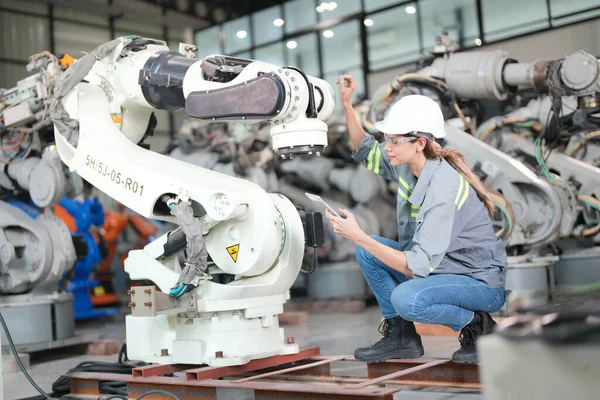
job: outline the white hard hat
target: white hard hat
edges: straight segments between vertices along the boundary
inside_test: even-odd
[[[376,122],[375,127],[381,132],[391,135],[399,134],[397,135],[413,134],[418,136],[419,134],[430,134],[439,139],[445,137],[446,133],[444,127],[444,118],[441,110],[437,102],[427,96],[419,95],[409,95],[402,98],[392,105],[383,121]]]

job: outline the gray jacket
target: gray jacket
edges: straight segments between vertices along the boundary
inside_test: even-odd
[[[433,274],[453,274],[470,276],[492,288],[504,287],[506,275],[506,252],[502,241],[495,235],[487,209],[464,177],[443,159],[437,160],[427,160],[418,180],[407,165],[391,166],[384,148],[385,143],[379,144],[371,135],[366,134],[353,157],[375,173],[389,180],[398,182],[397,214],[400,249],[405,253],[408,265],[414,276],[422,278]]]

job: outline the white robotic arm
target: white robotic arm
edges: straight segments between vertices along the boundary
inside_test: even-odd
[[[334,90],[325,81],[307,76],[296,68],[284,68],[256,61],[217,56],[196,60],[168,50],[164,42],[127,36],[101,46],[75,64],[61,77],[51,110],[59,155],[68,166],[97,188],[145,217],[179,222],[171,215],[170,205],[186,202],[202,230],[207,250],[218,270],[236,277],[227,285],[204,279],[197,289],[176,300],[166,298],[167,310],[160,309],[157,301],[143,301],[136,296],[146,296],[132,290],[132,317],[127,320],[127,336],[136,337],[135,344],[129,343],[130,356],[147,361],[222,364],[241,364],[251,359],[297,351],[297,345],[284,345],[275,316],[281,312],[288,291],[300,270],[305,245],[302,222],[293,204],[282,196],[268,194],[255,184],[198,167],[150,151],[136,144],[147,134],[153,109],[173,109],[184,107],[190,117],[209,120],[253,122],[270,121],[273,149],[282,156],[318,153],[327,145],[327,126],[324,121],[333,112]],[[169,248],[174,240],[166,235],[138,251],[131,252],[125,266],[132,279],[151,279],[164,292],[177,285],[180,273],[179,266]],[[242,345],[235,331],[246,331],[249,343]],[[220,323],[220,318],[231,318],[233,312],[236,322]],[[224,351],[226,356],[218,360],[214,358],[215,351]],[[169,349],[170,357],[160,357],[162,349]]]
[[[255,61],[213,56],[200,60],[186,58],[177,52],[168,51],[162,42],[137,38],[122,38],[108,55],[94,64],[86,78],[89,83],[81,83],[63,100],[68,114],[78,122],[79,136],[75,147],[61,135],[57,135],[57,144],[63,161],[88,181],[112,197],[146,217],[174,221],[161,198],[165,195],[195,202],[203,221],[204,233],[213,232],[206,237],[209,253],[221,268],[234,274],[257,275],[269,269],[275,261],[281,245],[281,228],[275,223],[267,225],[262,221],[276,221],[280,219],[264,191],[254,185],[162,156],[135,145],[144,137],[154,108],[171,109],[185,107],[187,114],[194,118],[214,120],[256,122],[266,120],[272,121],[273,148],[283,156],[301,153],[318,153],[327,143],[327,127],[324,121],[332,112],[334,103],[332,86],[320,79],[308,78],[300,71]],[[225,249],[247,238],[241,247],[236,261]],[[225,63],[224,71],[212,69],[214,60]]]

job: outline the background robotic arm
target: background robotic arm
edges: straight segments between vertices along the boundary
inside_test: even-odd
[[[598,128],[596,113],[600,111],[598,99],[600,85],[598,60],[581,50],[560,60],[518,63],[503,51],[451,53],[437,58],[416,73],[401,75],[388,87],[379,91],[371,105],[368,119],[377,120],[396,96],[411,93],[422,93],[438,99],[441,103],[447,119],[460,118],[462,125],[470,131],[470,135],[455,127],[448,126],[447,146],[460,149],[473,167],[489,186],[499,194],[499,225],[513,233],[504,239],[518,254],[539,248],[558,239],[583,233],[589,238],[594,238],[593,232],[581,225],[596,225],[600,222],[584,200],[597,199],[600,185],[600,170],[576,159],[554,152],[548,157],[551,150],[569,145],[573,153],[581,146],[571,142],[579,138],[580,131]],[[479,113],[478,104],[473,101],[485,99],[501,101],[523,89],[527,89],[550,94],[546,100],[533,100],[529,106],[517,110],[504,117],[495,118],[476,127],[476,119]],[[475,138],[491,143],[492,139],[501,140],[491,131],[517,131],[525,126],[537,130],[531,142],[518,135],[502,135],[501,145],[495,144],[503,152],[499,152]],[[566,116],[564,110],[571,110]],[[584,137],[594,134],[589,132]]]

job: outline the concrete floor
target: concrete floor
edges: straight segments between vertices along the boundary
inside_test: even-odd
[[[378,307],[371,307],[361,314],[351,313],[344,314],[324,313],[312,313],[306,323],[294,326],[285,326],[286,336],[293,336],[302,348],[318,346],[324,355],[348,355],[353,353],[355,348],[372,344],[381,337],[377,330],[381,317]],[[68,354],[65,349],[33,355],[29,372],[41,388],[50,392],[52,382],[62,374],[79,363],[86,360],[108,361],[115,362],[117,356],[92,356]],[[483,398],[481,394],[472,392],[432,389],[407,388],[394,395],[394,399],[471,400],[479,400]],[[78,325],[78,332],[85,333],[101,330],[104,338],[115,338],[123,340],[125,335],[123,317],[106,320],[98,320]],[[37,395],[22,373],[4,373],[4,399],[20,399]],[[425,357],[448,358],[459,347],[456,338],[439,336],[435,337],[422,337],[425,350]],[[366,376],[366,368],[363,364],[353,365],[347,362],[332,365],[332,373],[342,375]],[[218,399],[253,399],[252,393],[218,391]]]

